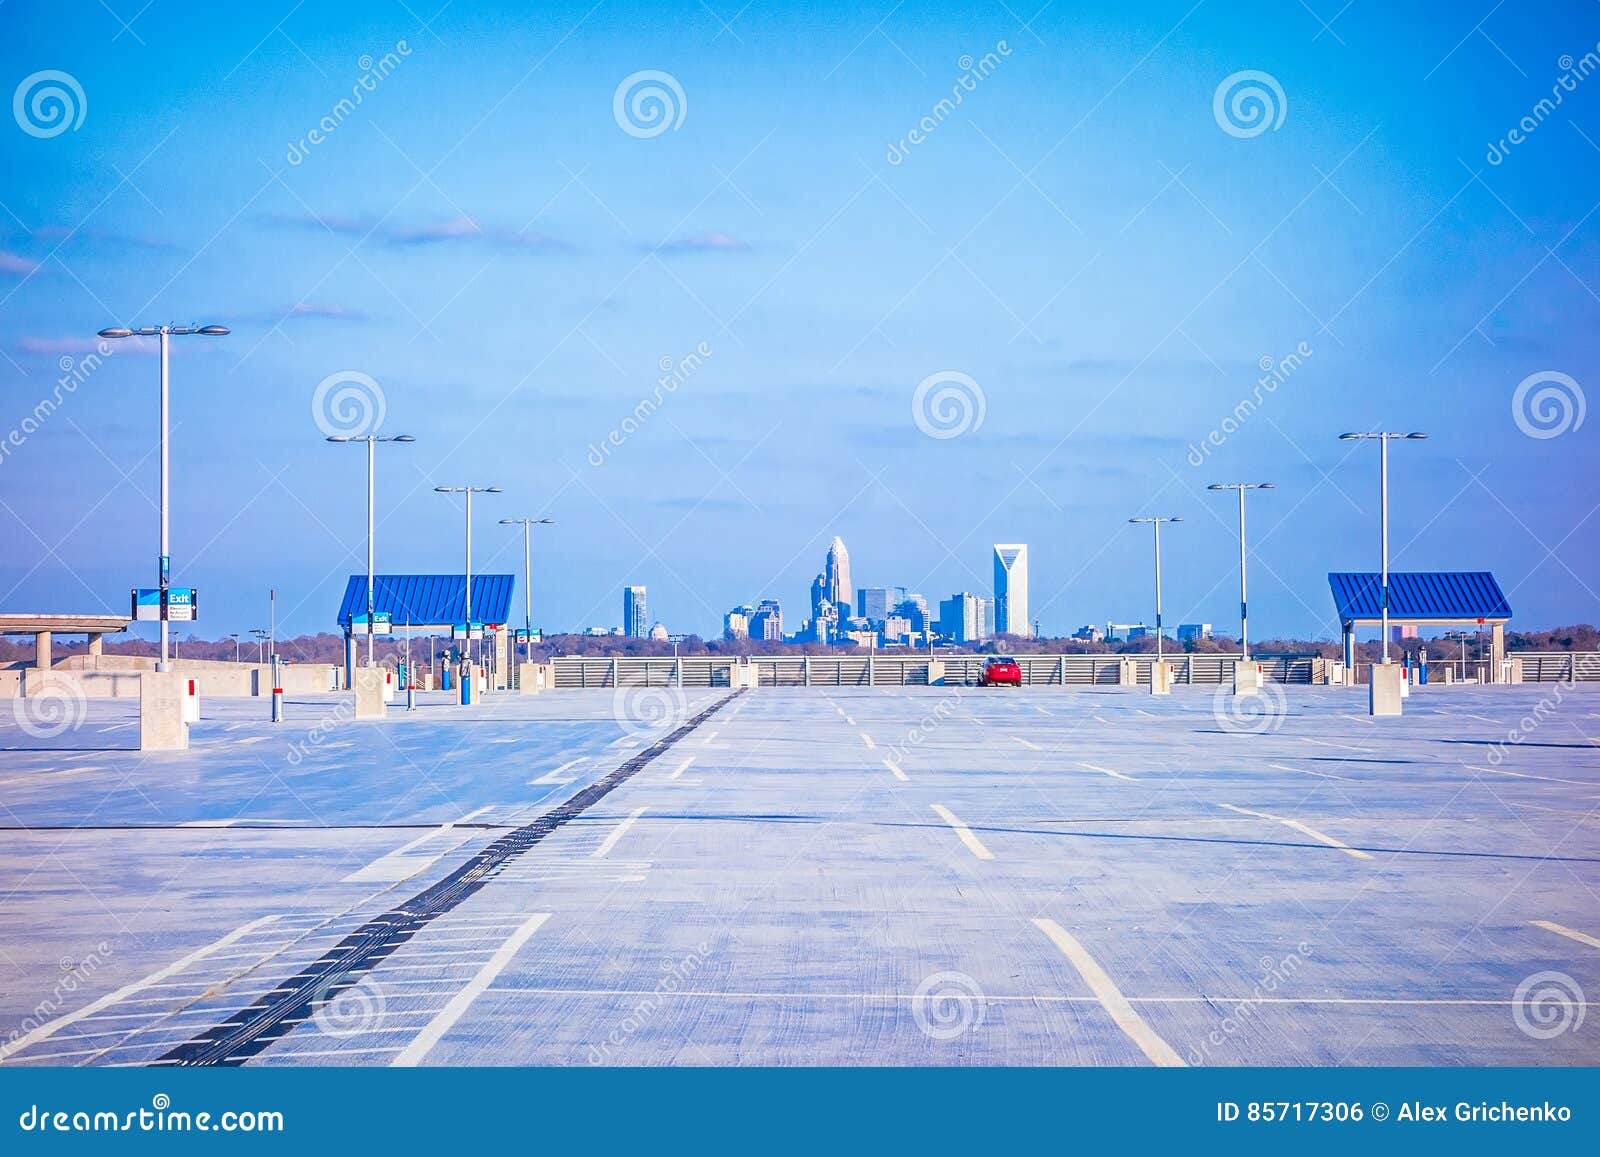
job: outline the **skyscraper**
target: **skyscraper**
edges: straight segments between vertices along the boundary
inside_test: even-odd
[[[1028,611],[1028,561],[1026,544],[994,544],[994,559],[995,628],[997,633],[1027,636],[1032,634]]]
[[[629,636],[641,638],[649,637],[649,623],[647,611],[646,588],[642,586],[626,586],[623,592],[623,633]]]
[[[781,641],[783,637],[782,616],[780,604],[777,600],[761,600],[754,614],[749,619],[749,635],[752,639]]]
[[[968,592],[963,592],[940,601],[939,631],[958,644],[969,644],[982,638],[983,620],[982,604],[986,601]]]
[[[854,605],[855,601],[851,578],[849,554],[841,538],[834,536],[827,554],[824,575],[824,595],[835,607],[848,608]]]

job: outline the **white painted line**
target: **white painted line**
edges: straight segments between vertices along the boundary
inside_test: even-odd
[[[1600,938],[1593,937],[1556,923],[1542,920],[1537,920],[1529,922],[1534,926],[1598,949],[1600,949]]]
[[[239,746],[245,746],[265,741],[269,737],[265,736],[252,736],[236,740],[235,744]]]
[[[488,741],[492,744],[496,745],[511,744],[521,742],[518,738],[499,738]]]
[[[846,714],[844,717],[848,725],[852,726],[856,726],[856,720],[850,715]]]
[[[1110,721],[1098,714],[1095,714],[1091,717],[1097,722],[1104,725],[1110,725]]]
[[[716,737],[720,732],[717,730],[711,730],[702,740],[702,745],[709,745]]]
[[[584,762],[586,758],[578,758],[570,760],[540,777],[536,779],[528,781],[528,785],[553,784],[564,784],[573,782],[573,779],[560,779],[561,773]]]
[[[1038,705],[1033,705],[1034,710],[1042,714],[1049,715],[1055,714]]]
[[[1185,1067],[1185,1063],[1172,1047],[1151,1028],[1095,960],[1074,937],[1053,920],[1045,918],[1035,918],[1033,922],[1071,962],[1102,1006],[1121,1030],[1133,1041],[1153,1064],[1163,1067]]]
[[[994,856],[970,829],[943,805],[934,804],[930,807],[948,824],[954,829],[961,840],[975,857],[984,860],[994,860]]]
[[[1371,749],[1306,737],[1302,737],[1302,741],[1306,743],[1367,754],[1373,753]]]
[[[1309,775],[1327,779],[1339,780],[1347,782],[1357,782],[1349,777],[1345,777],[1331,774],[1293,767],[1277,763],[1273,763],[1268,766],[1274,769]]]
[[[1301,822],[1271,814],[1237,807],[1223,802],[1221,806],[1237,813],[1276,822],[1302,833],[1328,846],[1342,851],[1355,858],[1366,860],[1375,859],[1372,855],[1364,851],[1353,848]]]
[[[1588,787],[1595,786],[1589,782],[1528,774],[1514,772],[1502,769],[1462,764],[1467,769],[1485,773],[1497,774],[1511,777]]]
[[[1138,782],[1135,778],[1122,773],[1096,764],[1080,761],[1079,766],[1091,771],[1097,772],[1109,776],[1131,782]]]
[[[391,1067],[415,1067],[489,986],[531,936],[549,917],[550,913],[537,913],[528,918],[496,951],[492,957],[393,1061]]]
[[[859,734],[866,746],[870,749],[877,747],[870,735],[862,730]]]
[[[1148,711],[1144,709],[1137,709],[1139,713],[1148,717],[1153,718],[1157,717],[1153,713]]]
[[[682,761],[676,769],[666,777],[670,780],[677,780],[689,766],[693,764],[695,760],[695,756],[689,756]]]
[[[1019,744],[1029,749],[1037,751],[1043,750],[1040,746],[1030,741],[1018,736],[1014,735],[1010,737]]]
[[[183,970],[217,950],[231,944],[279,917],[275,914],[262,917],[243,925],[216,941],[191,953],[143,978],[103,996],[76,1010],[50,1021],[11,1041],[0,1044],[0,1063],[13,1054],[53,1035],[63,1028],[124,1000],[130,996]]]
[[[251,725],[245,722],[240,722],[227,725],[223,731],[231,732]],[[108,730],[111,728],[103,728],[100,730]]]
[[[980,719],[975,716],[967,716],[968,720],[973,724],[979,726],[986,726],[986,724]]]
[[[228,819],[197,820],[184,822],[178,826],[189,828],[225,828],[233,826],[239,822],[238,818]]]
[[[600,858],[606,856],[616,845],[619,840],[648,808],[640,807],[633,810],[630,815],[620,822],[596,850],[592,854],[592,858]]]
[[[909,781],[909,776],[889,757],[884,757],[882,761],[887,768],[901,781]]]
[[[409,854],[424,843],[450,831],[458,824],[465,824],[494,807],[490,805],[478,809],[459,819],[423,833],[407,843],[343,878],[341,883],[395,883],[408,879],[429,867],[451,849],[443,848],[430,856],[413,856]]]

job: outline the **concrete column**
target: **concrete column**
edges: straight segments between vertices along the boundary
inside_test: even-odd
[[[35,666],[42,670],[49,670],[52,666],[52,631],[40,631],[35,633]]]
[[[1355,668],[1355,652],[1354,625],[1347,622],[1344,626],[1343,635],[1343,661],[1346,668],[1353,672]]]
[[[354,718],[359,721],[385,719],[387,711],[384,696],[386,669],[381,667],[361,667],[354,670],[354,685],[355,707]]]
[[[943,660],[935,659],[929,659],[927,665],[927,681],[930,686],[945,686],[945,664]]]
[[[1237,660],[1232,663],[1232,674],[1233,694],[1238,695],[1257,694],[1262,690],[1263,678],[1259,664]]]
[[[1399,716],[1402,712],[1402,700],[1404,696],[1405,678],[1401,664],[1388,664],[1374,663],[1369,670],[1369,714],[1373,716]]]
[[[87,652],[89,656],[98,657],[103,654],[103,634],[99,633],[90,633],[88,637]]]
[[[1501,665],[1505,657],[1504,625],[1496,623],[1491,627],[1490,682],[1501,682]]]
[[[533,663],[521,663],[519,667],[519,690],[521,695],[529,695],[539,693],[543,688],[543,677],[542,665]]]
[[[160,672],[146,671],[139,674],[140,702],[140,751],[185,750],[189,747],[189,729],[184,717],[189,678],[178,672]]]
[[[1151,690],[1154,695],[1169,695],[1174,679],[1175,664],[1165,661],[1157,662],[1153,661],[1151,667],[1152,675]]]
[[[496,690],[506,690],[509,668],[508,633],[503,629],[495,633],[495,642],[493,652],[495,663],[495,677],[494,682]]]
[[[1133,686],[1137,684],[1137,661],[1130,657],[1124,656],[1119,658],[1119,676],[1118,683],[1122,686]]]

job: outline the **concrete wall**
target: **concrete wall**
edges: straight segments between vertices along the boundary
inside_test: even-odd
[[[68,657],[46,672],[29,666],[0,669],[0,699],[34,694],[49,675],[72,677],[85,697],[138,698],[140,673],[154,671],[154,657],[117,655],[79,655]],[[197,680],[199,695],[225,697],[269,696],[272,689],[270,665],[182,659],[173,661],[174,672]],[[285,694],[323,693],[330,690],[330,673],[339,670],[324,664],[286,664],[279,667]]]

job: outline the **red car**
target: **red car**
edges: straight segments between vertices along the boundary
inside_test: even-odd
[[[1020,687],[1022,683],[1021,667],[1013,657],[992,657],[985,662],[980,680],[980,686],[993,686],[1007,684]]]

